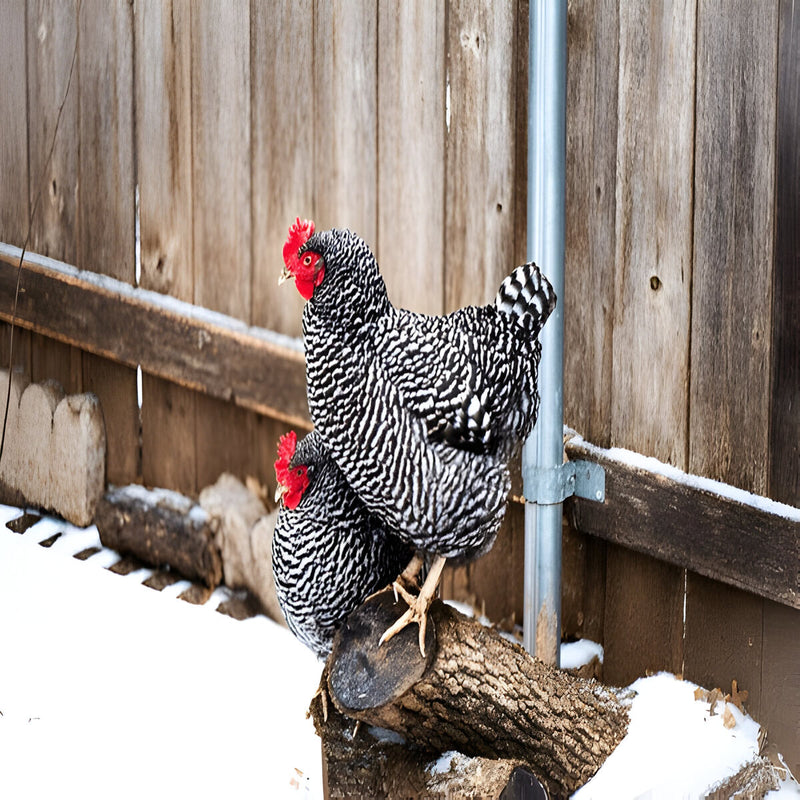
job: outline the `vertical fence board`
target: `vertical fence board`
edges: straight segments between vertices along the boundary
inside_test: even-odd
[[[683,654],[683,592],[676,591],[676,586],[683,588],[683,570],[615,545],[608,545],[606,607],[604,625],[605,649],[604,680],[612,685],[626,685],[647,672],[665,669],[677,673],[681,673]]]
[[[564,421],[594,443],[610,446],[615,240],[619,25],[617,4],[608,0],[586,0],[568,5],[566,160],[565,296],[560,299],[565,313],[564,368]],[[562,569],[562,635],[603,639],[606,543],[567,528],[563,540],[563,563],[572,565],[570,570]]]
[[[691,202],[695,21],[694,3],[665,0],[651,6],[649,15],[631,5],[620,4],[616,203],[615,280],[611,420],[611,441],[685,468],[691,260]],[[684,572],[639,554],[608,547],[605,620],[605,676],[612,681],[631,680],[646,669],[665,668],[680,672],[683,657],[682,622]],[[638,625],[632,617],[634,611],[644,622]]]
[[[516,134],[525,136],[526,122],[516,120],[516,8],[507,4],[486,5],[470,0],[450,3],[447,24],[447,38],[450,114],[446,143],[445,276],[445,311],[471,304],[482,304],[492,300],[502,280],[513,268],[518,246],[514,239],[517,230],[515,216]]]
[[[769,450],[769,495],[775,499],[800,506],[800,414],[797,407],[800,394],[800,260],[800,144],[797,133],[800,128],[800,66],[797,55],[800,50],[800,19],[795,2],[784,0],[780,3],[780,21],[778,57],[776,211],[772,336],[772,399]],[[800,773],[800,612],[769,602],[764,602],[763,707],[761,721],[766,725],[772,744],[785,755],[794,774]]]
[[[769,477],[769,495],[778,501],[800,506],[800,416],[798,405],[800,394],[800,243],[800,139],[800,59],[800,15],[795,2],[784,0],[780,4],[780,19],[777,108],[776,234],[773,291],[772,354],[772,393]]]
[[[136,70],[135,81],[137,120],[137,175],[140,203],[141,286],[192,302],[194,295],[192,200],[191,32],[190,5],[188,0],[165,2],[147,0],[137,7],[135,22]],[[145,373],[142,378],[142,476],[145,484],[166,487],[190,494],[196,491],[195,393]]]
[[[380,264],[392,302],[398,306],[429,314],[441,314],[443,309],[444,209],[445,60],[445,3],[415,0],[399,4],[379,5],[378,41],[378,227],[377,238]]]
[[[633,5],[620,4],[618,168],[616,198],[616,292],[614,310],[612,414],[612,442],[685,467],[687,425],[686,414],[692,238],[692,157],[695,21],[694,3],[665,0],[651,5],[649,15]]]
[[[82,0],[79,24],[79,137],[80,155],[77,210],[78,226],[78,266],[132,283],[135,278],[135,226],[133,114],[133,10],[130,4],[121,0],[111,4],[95,0]],[[83,388],[97,394],[103,407],[107,436],[107,477],[111,483],[126,483],[139,477],[139,420],[135,371],[95,356],[83,354]]]
[[[357,232],[374,248],[377,243],[377,5],[366,0],[317,0],[314,19],[315,156],[314,161],[315,218],[320,228],[347,227]]]
[[[777,8],[730,2],[701,4],[698,20],[697,119],[695,170],[695,262],[692,311],[690,470],[762,494],[766,492],[768,463],[770,309],[773,247],[777,34]]]
[[[215,0],[191,4],[192,141],[195,284],[194,302],[249,322],[252,302],[251,225],[250,5],[244,0],[231,4]],[[259,425],[257,415],[225,402],[200,394],[196,396],[196,422],[197,488],[213,483],[224,469],[242,478],[251,473],[263,480],[267,478],[261,451],[268,449],[256,438]]]
[[[253,282],[252,323],[289,335],[300,336],[303,299],[290,283],[278,288],[277,282],[282,264],[282,248],[289,226],[296,216],[312,217],[315,186],[314,159],[314,127],[326,122],[315,118],[313,75],[313,0],[282,0],[270,5],[254,1],[251,6],[252,92],[252,200]]]
[[[762,690],[761,683],[762,661],[762,622],[764,600],[756,596],[698,575],[689,570],[687,577],[685,648],[684,677],[708,688],[718,687],[730,693],[732,681],[736,679],[739,689],[748,691],[747,711],[756,719],[760,720]]]
[[[526,120],[518,120],[518,12],[514,4],[483,4],[470,0],[449,3],[446,21],[447,75],[446,95],[449,99],[449,119],[445,119],[444,292],[444,312],[469,304],[483,304],[492,301],[503,278],[516,267],[516,258],[525,245],[514,238],[519,230],[516,217],[520,207],[516,191],[525,191],[516,180],[523,166],[518,164],[517,136],[526,137]],[[463,587],[464,572],[456,571],[451,580],[453,590],[471,597],[478,604],[497,609],[505,616],[516,607],[520,623],[522,595],[519,564],[507,564],[500,570],[501,553],[514,553],[521,558],[521,527],[512,525],[513,512],[504,523],[494,548],[495,552],[469,566]],[[527,15],[520,24],[527,25]]]
[[[0,240],[23,247],[28,225],[28,206],[27,202],[29,182],[28,166],[26,53],[26,0],[8,0],[0,5],[0,27],[5,33],[3,46],[0,50],[0,68],[3,79],[3,113],[0,125],[0,172],[3,178],[3,190],[0,201]]]
[[[30,182],[29,203],[36,209],[31,228],[30,250],[75,265],[77,258],[76,199],[78,180],[78,71],[76,66],[66,95],[77,38],[77,2],[58,3],[51,0],[39,0],[28,4],[28,82]],[[80,391],[82,387],[82,356],[80,350],[34,334],[31,343],[31,371],[34,382],[52,378],[59,381],[68,392]],[[45,170],[51,147],[52,156]]]
[[[0,4],[0,29],[7,33],[3,46],[0,50],[0,73],[3,79],[3,115],[0,124],[0,172],[3,182],[3,190],[0,194],[0,240],[22,246],[26,235],[28,220],[27,202],[29,181],[28,172],[26,55],[26,0],[9,0]],[[13,334],[13,364],[30,373],[30,333],[15,328]],[[0,342],[1,368],[7,368],[9,363],[9,348],[12,337],[10,324],[0,323]]]
[[[610,446],[611,397],[614,285],[616,182],[618,50],[619,23],[616,3],[606,0],[586,0],[569,6],[568,27],[566,223],[566,249],[565,282],[564,403],[565,421],[589,440],[605,447]]]
[[[759,721],[766,729],[771,748],[783,754],[794,775],[800,775],[800,674],[800,611],[769,601],[764,601],[762,696]]]

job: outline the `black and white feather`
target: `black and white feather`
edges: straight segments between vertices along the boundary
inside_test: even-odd
[[[279,511],[272,546],[273,571],[278,599],[290,630],[322,659],[330,653],[334,632],[350,612],[368,596],[392,582],[407,565],[414,553],[413,548],[385,530],[379,519],[371,514],[350,488],[336,465],[325,450],[318,433],[312,431],[299,444],[289,466],[305,465],[308,469],[309,485],[296,509],[288,509],[282,504]]]
[[[314,233],[302,248],[320,255],[325,265],[325,277],[305,306],[303,320],[306,355],[309,409],[317,431],[347,480],[368,508],[418,550],[467,561],[490,549],[505,510],[510,484],[508,464],[534,425],[538,408],[536,377],[541,348],[537,335],[557,302],[551,286],[534,264],[521,265],[503,282],[494,303],[480,307],[467,307],[445,316],[427,316],[392,307],[375,258],[363,240],[346,229]]]

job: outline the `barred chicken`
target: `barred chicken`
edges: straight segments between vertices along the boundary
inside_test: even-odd
[[[317,432],[309,433],[298,445],[296,434],[292,431],[281,438],[275,466],[281,503],[272,544],[273,569],[278,600],[291,631],[322,659],[330,653],[334,632],[350,612],[372,593],[390,584],[414,557],[413,548],[385,530],[380,522],[358,499],[325,449]]]
[[[390,302],[376,259],[364,241],[349,230],[314,231],[314,223],[297,218],[283,247],[284,269],[281,280],[292,278],[306,302],[303,315],[309,409],[316,429],[343,476],[368,509],[420,553],[433,559],[427,578],[416,598],[397,585],[410,609],[382,636],[385,641],[411,622],[418,622],[420,647],[424,653],[425,619],[446,559],[459,563],[476,559],[491,548],[504,514],[510,485],[509,465],[534,425],[538,409],[537,370],[541,349],[537,335],[557,303],[552,287],[534,263],[522,265],[504,280],[492,304],[479,307],[466,307],[445,316],[429,316],[395,308]]]

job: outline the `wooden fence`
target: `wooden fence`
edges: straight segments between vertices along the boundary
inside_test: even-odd
[[[300,332],[301,298],[290,288],[277,289],[281,244],[296,214],[359,231],[376,250],[394,303],[432,314],[491,299],[503,276],[525,257],[527,4],[450,0],[369,3],[364,0],[134,0],[5,0],[0,5],[0,85],[5,106],[0,126],[0,242],[22,246],[34,207],[29,250],[295,338]],[[732,0],[641,3],[577,0],[569,4],[565,413],[567,423],[600,447],[620,446],[792,505],[800,505],[800,202],[800,29],[790,0],[764,5]],[[227,469],[272,485],[275,442],[302,403],[291,347],[260,350],[244,330],[243,363],[261,376],[248,402],[246,369],[202,379],[183,362],[227,365],[238,333],[189,327],[200,339],[176,346],[181,320],[145,324],[146,301],[121,324],[113,299],[101,296],[92,328],[85,313],[62,315],[51,274],[22,271],[31,293],[14,338],[14,361],[37,379],[55,377],[71,390],[92,390],[101,397],[108,429],[110,482],[142,481],[193,493]],[[624,546],[566,528],[564,633],[591,636],[606,645],[605,678],[622,684],[649,670],[668,668],[706,685],[748,688],[750,710],[797,771],[800,766],[800,611],[761,592],[733,588],[694,566],[656,559],[636,538]],[[477,565],[448,575],[448,592],[473,596],[495,618],[522,616],[522,509],[516,503],[495,549]],[[71,298],[94,297],[91,283],[69,281]],[[2,287],[13,286],[13,258],[0,263]],[[141,410],[137,401],[136,364],[143,365]],[[0,355],[8,358],[8,327],[2,327]],[[279,407],[275,382],[283,382],[286,408]],[[8,320],[11,305],[5,287],[1,315]]]

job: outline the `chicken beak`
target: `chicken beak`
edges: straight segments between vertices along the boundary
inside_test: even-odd
[[[288,269],[284,266],[279,277],[278,285],[282,285],[286,281],[291,279],[294,277]]]
[[[274,499],[275,502],[278,503],[281,501],[284,495],[288,490],[286,486],[278,484],[275,492]]]

